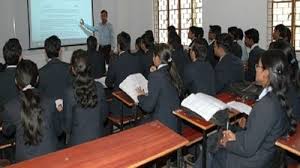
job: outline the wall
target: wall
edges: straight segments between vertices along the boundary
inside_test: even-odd
[[[153,29],[153,21],[152,0],[93,0],[94,14],[94,24],[100,21],[99,14],[102,9],[106,9],[109,14],[109,21],[113,24],[115,31],[116,36],[119,32],[124,31],[128,32],[132,38],[132,47],[134,50],[134,45],[135,39],[143,33],[147,29]],[[31,59],[38,64],[38,67],[42,67],[46,62],[46,57],[43,50],[27,50],[29,46],[28,44],[29,42],[27,16],[27,0],[0,0],[0,20],[1,24],[0,33],[0,49],[8,39],[14,37],[18,38],[24,50],[23,53],[23,57],[27,59]],[[63,48],[62,57],[63,61],[69,62],[72,52],[76,49],[81,48],[85,48],[85,46],[78,46],[76,47],[69,47]],[[4,62],[3,59],[2,53],[0,50],[0,62]],[[13,27],[14,21],[15,19],[15,31]],[[139,8],[133,7],[131,6],[136,6]]]
[[[260,45],[264,48],[268,47],[267,42],[267,0],[203,0],[203,27],[207,33],[209,25],[218,24],[222,26],[222,31],[226,33],[229,26],[236,26],[242,28],[244,31],[250,28],[256,28],[260,33]]]

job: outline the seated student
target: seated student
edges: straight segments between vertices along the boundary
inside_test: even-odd
[[[253,28],[246,31],[245,32],[245,44],[249,49],[250,47],[249,57],[245,74],[245,78],[246,80],[251,82],[255,81],[255,73],[256,75],[255,65],[257,64],[258,60],[258,59],[263,52],[265,52],[265,50],[261,49],[258,44],[259,40],[259,32],[255,29]]]
[[[16,69],[18,62],[22,59],[21,54],[22,56],[22,48],[20,44],[18,39],[9,39],[5,44],[3,48],[3,55],[6,65],[6,69],[3,70],[3,72],[0,72],[0,105],[3,104],[1,105],[5,104],[8,101],[16,97],[18,92],[17,89],[15,85],[15,75]]]
[[[138,37],[135,42],[135,53],[134,54],[138,56],[143,56],[144,54],[144,53],[141,46],[142,42],[142,38],[140,37]]]
[[[287,96],[289,101],[289,104],[292,108],[293,114],[297,121],[300,121],[300,86],[297,82],[297,76],[299,72],[299,69],[298,62],[294,53],[293,47],[286,41],[284,40],[278,40],[276,41],[271,43],[269,49],[278,49],[282,51],[285,55],[285,59],[286,59],[288,63],[287,67],[288,73],[287,75],[288,79],[288,86],[289,88]]]
[[[215,42],[214,43],[214,50],[215,54],[219,57],[219,61],[215,68],[215,72],[216,82],[215,84],[217,93],[227,88],[230,84],[243,81],[244,77],[244,70],[243,65],[240,59],[240,58],[237,57],[231,54],[231,48],[233,41],[230,35],[224,33],[217,37]]]
[[[247,47],[245,45],[244,40],[243,42],[244,37],[244,33],[242,29],[240,28],[238,28],[237,31],[237,43],[241,46],[242,52],[242,56],[241,60],[244,62],[247,62],[249,56],[247,51]]]
[[[167,27],[168,33],[169,34],[171,32],[176,32],[177,34],[175,26],[172,25]]]
[[[89,70],[89,66],[87,63],[87,53],[82,50],[76,50],[73,54],[71,60],[71,67],[72,75],[74,76],[73,87],[69,87],[65,92],[64,100],[65,102],[64,112],[66,113],[66,124],[65,129],[67,130],[67,134],[70,138],[69,141],[69,145],[75,145],[95,139],[104,135],[104,122],[107,117],[107,107],[105,93],[103,87],[100,83],[94,81],[90,74]]]
[[[90,64],[91,72],[91,77],[95,79],[97,79],[103,77],[106,71],[105,66],[105,59],[102,53],[99,53],[97,50],[97,40],[94,36],[90,36],[87,40],[87,46],[88,62],[89,66]]]
[[[43,94],[54,99],[57,106],[63,106],[63,102],[62,100],[65,89],[69,87],[71,84],[71,77],[69,73],[69,64],[62,62],[59,58],[59,57],[61,53],[61,40],[56,36],[52,36],[46,39],[44,44],[45,52],[48,58],[48,63],[39,70],[40,78],[39,88]],[[64,140],[63,131],[59,137],[60,141],[59,140],[61,148],[62,147],[64,146]],[[60,120],[61,124],[63,120],[64,114],[65,113],[61,112],[57,115],[57,120]]]
[[[106,84],[108,88],[113,88],[111,89],[115,90],[119,89],[119,85],[125,78],[131,74],[137,73],[141,73],[142,71],[142,66],[140,65],[139,58],[134,56],[130,52],[130,47],[131,39],[129,34],[125,32],[121,32],[117,37],[117,42],[119,55],[109,66],[107,74],[107,79],[106,77],[105,84]]]
[[[143,34],[141,38],[142,38],[141,47],[144,52],[144,55],[143,55],[141,60],[143,68],[143,74],[147,79],[150,72],[150,68],[152,64],[152,60],[154,47],[154,42],[151,35],[147,34]]]
[[[241,46],[237,43],[238,37],[238,28],[233,26],[234,27],[229,27],[228,29],[228,33],[233,39],[232,47],[231,51],[232,49],[232,54],[233,54],[239,58],[241,59],[242,57],[242,50]]]
[[[172,58],[177,68],[181,78],[183,78],[183,73],[185,65],[189,62],[190,62],[186,53],[184,50],[183,45],[181,43],[181,39],[177,33],[175,32],[170,32],[168,35],[168,44],[171,46],[172,50]]]
[[[286,136],[288,132],[291,133],[295,132],[296,122],[291,116],[291,109],[288,105],[286,96],[287,84],[286,86],[287,81],[285,75],[286,63],[284,59],[284,54],[278,50],[269,50],[264,53],[260,59],[256,67],[256,80],[264,89],[260,95],[249,116],[245,129],[238,132],[234,133],[229,130],[223,131],[223,137],[220,141],[220,146],[218,150],[213,153],[208,153],[208,168],[267,168],[274,164],[274,158],[277,152],[277,149],[274,142],[281,136]],[[197,163],[197,168],[201,167],[201,157]]]
[[[19,96],[12,100],[8,102],[5,106],[5,110],[1,117],[3,118],[2,130],[5,135],[15,135],[16,141],[16,145],[15,158],[17,162],[33,158],[34,157],[56,151],[56,126],[57,124],[54,116],[55,114],[55,108],[54,101],[47,98],[43,96],[39,93],[35,87],[37,84],[39,79],[37,65],[29,60],[22,60],[18,65],[16,70],[16,74],[15,78],[17,87],[19,90]]]
[[[155,47],[153,61],[155,67],[151,69],[154,71],[149,74],[148,87],[148,95],[145,95],[144,91],[137,87],[138,95],[139,105],[144,111],[149,112],[153,112],[153,119],[157,119],[170,128],[176,131],[176,117],[171,112],[176,109],[180,106],[180,101],[179,97],[183,94],[183,84],[177,71],[175,64],[172,60],[171,54],[171,50],[167,44],[160,44]]]
[[[189,28],[188,37],[192,42],[189,44],[189,47],[191,47],[195,39],[196,40],[198,38],[203,38],[204,32],[202,28],[200,27],[192,26]]]
[[[208,50],[207,59],[206,59],[214,68],[218,62],[219,58],[215,55],[214,50],[214,44],[216,37],[220,35],[221,33],[221,27],[218,25],[211,25],[209,29],[208,36],[209,47]]]
[[[189,93],[196,93],[200,92],[211,95],[215,95],[215,77],[214,70],[210,64],[210,63],[206,62],[205,60],[207,53],[208,47],[206,42],[202,39],[199,39],[195,40],[191,48],[190,55],[190,57],[192,61],[193,62],[185,66],[183,80],[185,88]]]
[[[281,39],[286,40],[289,44],[290,42],[290,34],[289,27],[288,29],[285,25],[281,24],[277,24],[279,25],[276,25],[273,31],[272,36],[274,41],[280,40]]]

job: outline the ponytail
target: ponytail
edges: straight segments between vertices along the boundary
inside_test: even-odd
[[[75,98],[78,104],[79,104],[84,108],[92,108],[96,106],[97,102],[96,85],[94,79],[90,76],[90,72],[89,67],[87,63],[87,54],[85,51],[81,50],[76,50],[78,51],[74,51],[74,52],[71,59],[71,64],[74,72],[75,78],[73,85]]]
[[[176,65],[174,61],[170,61],[169,63],[168,61],[168,71],[170,75],[172,84],[174,85],[179,95],[179,97],[182,97],[184,93],[184,89],[183,82],[177,70]]]
[[[24,133],[23,138],[24,136],[25,145],[37,145],[41,142],[43,137],[42,130],[42,126],[43,122],[42,117],[42,109],[40,105],[40,98],[38,94],[34,93],[32,89],[29,89],[25,91],[21,91],[20,97],[22,102],[21,119],[21,123],[24,129]]]

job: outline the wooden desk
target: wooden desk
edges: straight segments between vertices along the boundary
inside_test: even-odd
[[[202,130],[203,136],[203,156],[203,168],[206,168],[206,160],[207,140],[207,134],[217,126],[213,123],[209,121],[207,121],[199,116],[194,116],[187,113],[185,108],[183,108],[175,111],[172,113],[178,117],[178,132],[182,132],[181,129],[181,120],[185,121],[194,125]],[[231,93],[225,92],[223,92],[215,96],[221,100],[225,103],[227,103],[231,101],[242,101],[247,104],[251,106],[256,102],[253,100],[242,100],[242,98]],[[230,110],[229,113],[229,118],[232,119],[236,117],[240,114],[239,112],[234,110]]]
[[[122,131],[124,127],[124,124],[129,123],[129,122],[137,120],[138,116],[137,108],[136,108],[134,100],[129,97],[126,93],[121,90],[116,91],[112,92],[113,97],[114,97],[119,101],[122,103],[121,110],[121,116],[116,118],[115,116],[111,117],[109,117],[110,120],[114,122],[119,124],[120,126],[120,130]],[[124,118],[124,111],[123,113],[124,103],[127,107],[134,108],[135,114],[135,116],[131,117]],[[127,120],[124,120],[125,119]]]
[[[72,167],[81,168],[106,168],[104,167],[114,168],[137,167],[154,160],[179,149],[187,144],[187,140],[162,124],[158,121],[154,121],[116,134],[115,134],[89,142],[63,150],[39,157],[10,166],[10,168],[39,168],[44,166],[48,168],[74,168]]]
[[[134,100],[129,97],[126,93],[120,90],[112,92],[112,95],[118,99],[120,101],[129,107],[133,107],[135,104]]]
[[[282,137],[278,139],[275,143],[275,145],[294,154],[297,154],[295,155],[300,156],[300,123],[298,123],[295,134],[289,137]]]

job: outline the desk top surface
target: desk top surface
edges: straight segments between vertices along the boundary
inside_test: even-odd
[[[287,137],[282,137],[277,140],[275,144],[280,147],[286,150],[299,156],[300,156],[300,123],[298,123],[296,131],[294,135]]]
[[[200,117],[195,115],[195,116],[190,115],[185,111],[188,109],[183,108],[181,109],[179,109],[174,112],[173,113],[178,117],[204,130],[207,130],[215,126],[216,125],[211,122],[206,120]],[[225,103],[227,103],[231,101],[241,101],[243,100],[239,97],[231,93],[226,92],[222,92],[222,93],[216,95],[217,98],[221,100]],[[238,115],[239,113],[239,112],[234,110],[230,110],[229,113],[229,117],[232,118]],[[250,100],[246,100],[242,102],[252,106],[255,102],[256,101]]]
[[[10,166],[10,168],[39,167],[39,168],[44,165],[50,168],[55,167],[70,168],[76,167],[85,168],[108,167],[116,168],[127,167],[137,167],[161,157],[182,147],[188,143],[187,140],[162,124],[158,121],[154,121],[116,134],[115,134],[89,142],[83,144],[59,151],[42,156]]]
[[[121,90],[116,91],[112,92],[112,95],[125,104],[130,107],[134,106],[135,104],[134,100],[129,97],[126,93]]]

